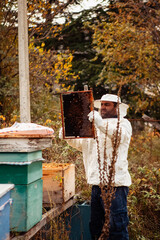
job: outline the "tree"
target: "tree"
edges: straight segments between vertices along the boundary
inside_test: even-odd
[[[12,3],[11,3],[7,1],[1,1],[0,4],[0,33],[1,31],[0,38],[0,92],[0,114],[6,116],[6,120],[8,118],[9,112],[14,112],[17,101],[17,97],[18,91],[17,92],[18,84],[16,78],[16,76],[18,72],[17,51],[17,36],[15,33],[16,29],[15,28],[15,19],[17,18],[17,14],[15,10],[13,9],[13,5],[11,4],[16,4],[16,1],[12,1]]]
[[[38,94],[36,90],[40,88],[35,85],[41,83],[40,85],[43,86],[43,91],[47,84],[54,85],[54,81],[60,81],[64,80],[64,76],[70,78],[75,76],[69,72],[72,66],[72,57],[68,50],[65,54],[59,54],[51,50],[49,51],[42,49],[46,47],[41,47],[43,43],[43,39],[47,39],[47,35],[51,34],[56,36],[56,31],[60,31],[60,26],[56,26],[53,22],[54,18],[65,11],[69,4],[72,4],[76,1],[65,1],[65,3],[61,3],[58,1],[38,1],[32,0],[27,2],[28,4],[29,37],[29,42],[34,44],[32,45],[33,49],[30,52],[30,72],[31,86],[34,86],[39,97],[41,96],[39,91]],[[14,114],[18,114],[19,105],[18,90],[19,86],[18,75],[18,34],[17,23],[18,25],[17,16],[17,1],[6,0],[0,2],[0,28],[1,32],[0,39],[0,74],[1,72],[0,83],[1,88],[0,95],[0,115],[6,115],[6,121],[10,120]],[[32,98],[31,108],[34,104],[35,98]],[[38,71],[37,71],[35,63],[39,64]],[[60,71],[56,70],[56,66],[61,67]],[[45,53],[48,58],[44,59]],[[36,72],[36,78],[34,77]],[[36,114],[32,114],[33,117]],[[47,68],[45,71],[45,66]],[[52,73],[55,71],[55,74]],[[39,74],[43,72],[43,74]]]
[[[32,120],[38,121],[48,119],[53,119],[57,116],[57,112],[59,111],[57,104],[57,94],[61,91],[68,91],[72,89],[72,87],[70,84],[66,89],[63,82],[70,81],[76,81],[78,76],[71,72],[72,66],[72,61],[73,57],[71,53],[67,52],[63,53],[58,53],[54,51],[48,50],[45,49],[45,44],[43,43],[39,46],[35,47],[34,42],[31,42],[29,47],[30,63],[30,74],[31,92]]]
[[[158,26],[160,26],[159,11],[159,7],[155,6],[154,1],[149,2],[135,1],[111,1],[108,12],[109,16],[109,21],[103,18],[102,20],[92,26],[94,31],[93,40],[97,54],[97,56],[101,55],[104,66],[99,76],[99,84],[107,85],[112,88],[117,89],[119,85],[123,85],[123,89],[128,96],[133,94],[131,107],[133,107],[134,112],[146,112],[148,107],[151,111],[153,104],[158,101],[159,97],[160,61],[160,55],[159,40],[160,32]],[[152,92],[152,98],[146,95],[146,87]],[[146,12],[148,12],[147,17],[143,18]],[[155,112],[151,112],[155,115],[157,110]]]
[[[53,35],[45,41],[46,47],[50,49],[54,48],[57,52],[58,50],[63,51],[69,48],[74,57],[73,60],[73,66],[72,70],[80,76],[76,82],[66,82],[63,84],[69,84],[74,85],[74,90],[83,90],[85,84],[88,84],[89,87],[93,89],[95,96],[99,96],[105,92],[104,86],[100,86],[96,87],[98,77],[104,65],[101,61],[101,57],[95,60],[96,52],[92,45],[92,40],[93,30],[87,26],[87,22],[89,21],[93,23],[102,17],[107,18],[107,13],[105,10],[105,8],[100,5],[88,10],[84,10],[75,17],[73,13],[66,21],[62,26],[62,30],[58,33],[56,37]]]

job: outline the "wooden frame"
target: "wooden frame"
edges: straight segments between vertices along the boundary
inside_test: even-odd
[[[79,138],[93,138],[94,136],[94,131],[93,124],[88,120],[88,116],[87,116],[94,108],[93,99],[93,95],[91,90],[87,90],[89,91],[79,91],[62,93],[61,96],[61,113],[62,119],[63,137],[64,139]]]

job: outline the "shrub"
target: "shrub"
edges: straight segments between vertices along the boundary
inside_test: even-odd
[[[130,192],[128,198],[128,206],[130,221],[129,230],[130,234],[130,238],[134,240],[140,239],[144,239],[148,240],[152,239],[156,240],[160,239],[160,177],[160,171],[158,162],[159,156],[159,133],[150,132],[152,133],[142,133],[133,137],[130,148],[129,153],[130,171],[132,178],[132,184],[130,187]]]

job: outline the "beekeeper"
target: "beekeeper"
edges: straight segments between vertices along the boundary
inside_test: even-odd
[[[127,208],[127,197],[129,189],[128,187],[131,185],[131,179],[130,175],[128,171],[128,163],[127,158],[130,141],[132,132],[132,128],[130,122],[123,117],[127,114],[128,105],[121,103],[121,99],[117,95],[109,94],[104,94],[101,99],[94,102],[94,106],[100,110],[98,111],[93,111],[89,113],[88,117],[90,122],[93,121],[96,129],[99,146],[97,146],[97,141],[93,138],[67,139],[68,144],[75,148],[83,153],[83,159],[87,181],[88,183],[92,185],[91,202],[91,210],[90,229],[91,235],[94,240],[99,238],[104,222],[104,207],[103,202],[101,198],[101,190],[99,186],[100,182],[100,175],[99,171],[98,158],[97,147],[99,147],[100,153],[100,159],[103,163],[104,153],[104,142],[106,138],[106,152],[108,165],[112,158],[113,147],[111,139],[113,135],[117,128],[118,116],[118,107],[119,109],[119,128],[121,137],[120,142],[118,149],[117,159],[115,165],[115,173],[114,180],[115,192],[115,196],[112,202],[110,210],[110,219],[109,240],[127,240],[129,239],[127,226],[129,221],[128,217]],[[106,130],[106,126],[108,130],[107,133],[107,138],[105,136]],[[60,136],[62,139],[62,131],[60,131]]]

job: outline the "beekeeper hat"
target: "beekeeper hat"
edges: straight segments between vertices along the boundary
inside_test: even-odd
[[[102,96],[101,99],[97,100],[94,101],[94,107],[98,108],[98,110],[101,106],[101,102],[104,101],[114,102],[118,103],[119,100],[119,107],[120,117],[122,118],[127,115],[127,110],[129,107],[127,104],[121,103],[121,98],[116,95],[112,94],[106,94]]]

